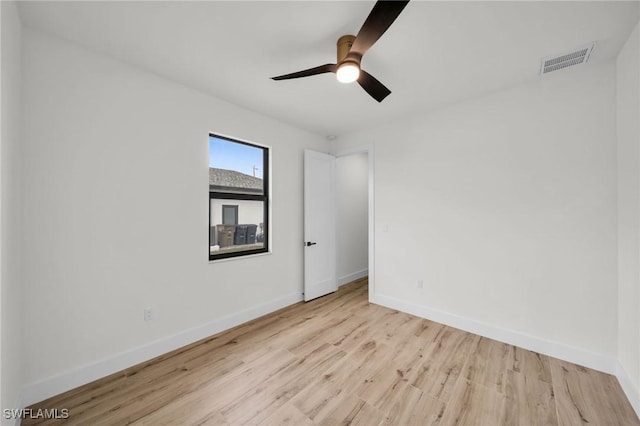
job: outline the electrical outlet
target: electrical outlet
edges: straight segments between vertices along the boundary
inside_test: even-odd
[[[152,309],[150,308],[145,308],[144,311],[144,321],[151,321],[153,318],[152,313]]]
[[[417,288],[419,289],[423,289],[423,280],[418,280],[417,283]]]

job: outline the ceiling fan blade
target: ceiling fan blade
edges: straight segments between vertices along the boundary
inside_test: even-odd
[[[348,55],[359,62],[364,53],[378,40],[397,18],[403,10],[409,1],[390,1],[378,0],[357,35]]]
[[[289,74],[279,76],[271,78],[274,80],[281,80],[292,79],[311,76],[319,74],[333,72],[331,73],[336,73],[337,64],[326,64],[320,66],[297,72]]]
[[[392,92],[375,78],[364,70],[361,70],[358,80],[359,85],[372,97],[379,102],[381,102]]]

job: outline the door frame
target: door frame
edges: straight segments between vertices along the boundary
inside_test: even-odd
[[[339,149],[334,152],[334,156],[338,158],[356,154],[368,153],[368,292],[369,302],[373,303],[376,298],[375,285],[375,156],[373,144],[367,144],[347,148]],[[336,259],[339,253],[336,250]]]

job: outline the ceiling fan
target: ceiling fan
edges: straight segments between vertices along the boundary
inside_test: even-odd
[[[375,78],[361,68],[361,61],[363,56],[374,43],[378,40],[397,18],[409,1],[390,1],[378,0],[357,35],[345,35],[339,38],[337,44],[337,64],[327,64],[293,73],[274,77],[273,80],[284,80],[311,76],[330,72],[335,73],[339,82],[348,83],[356,81],[371,97],[380,102],[392,92]]]

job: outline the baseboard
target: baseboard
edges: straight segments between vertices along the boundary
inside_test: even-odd
[[[352,273],[338,278],[338,286],[340,286],[344,285],[361,278],[368,276],[368,269],[363,269],[363,270]]]
[[[83,385],[164,354],[249,321],[304,300],[301,294],[293,294],[259,306],[242,311],[184,331],[175,335],[157,340],[145,345],[117,354],[113,356],[25,386],[22,393],[22,408]]]
[[[505,329],[486,323],[426,307],[420,306],[387,296],[377,294],[372,296],[370,302],[424,318],[485,337],[540,353],[610,374],[615,375],[616,371],[617,361],[615,357],[595,353],[557,342],[550,341],[518,332],[513,330]]]
[[[640,394],[638,388],[634,384],[630,377],[620,362],[618,360],[617,367],[616,376],[624,392],[637,415],[640,419]]]

